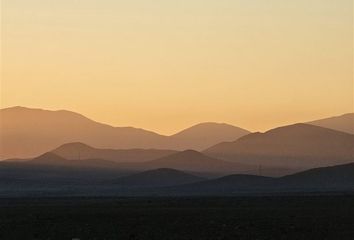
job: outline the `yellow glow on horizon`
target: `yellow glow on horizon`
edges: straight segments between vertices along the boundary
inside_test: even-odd
[[[253,131],[264,130],[281,125],[335,115],[353,111],[353,0],[334,1],[330,0],[267,1],[261,0],[222,0],[218,1],[206,0],[156,1],[142,0],[123,1],[103,0],[2,0],[2,57],[1,108],[18,105],[48,109],[67,109],[81,113],[95,120],[118,126],[134,126],[169,134],[196,123],[210,121],[230,123]]]

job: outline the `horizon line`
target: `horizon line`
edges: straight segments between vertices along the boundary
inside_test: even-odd
[[[198,126],[198,125],[207,124],[225,125],[238,128],[247,131],[251,133],[259,132],[264,133],[268,131],[276,128],[295,124],[302,123],[309,123],[313,121],[321,120],[329,118],[332,118],[344,116],[350,114],[354,114],[354,111],[341,114],[337,114],[317,119],[290,123],[285,125],[275,126],[266,130],[262,131],[258,130],[250,130],[246,128],[236,125],[224,122],[209,121],[199,122],[196,123],[188,126],[179,130],[175,130],[174,133],[170,134],[164,134],[157,131],[152,130],[141,127],[129,126],[119,126],[109,123],[98,121],[83,114],[79,112],[71,110],[65,109],[50,109],[38,107],[32,107],[17,105],[13,105],[15,106],[1,107],[0,110],[14,109],[17,108],[32,110],[37,110],[53,112],[67,112],[79,115],[90,120],[91,121],[101,124],[107,125],[114,128],[131,128],[138,129],[154,133],[163,136],[172,136],[182,132],[190,128]]]

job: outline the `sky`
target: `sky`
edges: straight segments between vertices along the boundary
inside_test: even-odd
[[[164,134],[170,134],[200,122],[224,122],[255,131],[262,131],[282,125],[353,112],[353,0],[299,0],[293,1],[273,0],[115,0],[1,0],[1,107],[22,106],[55,110],[65,109],[77,112],[95,120],[117,126],[133,126],[148,129]]]

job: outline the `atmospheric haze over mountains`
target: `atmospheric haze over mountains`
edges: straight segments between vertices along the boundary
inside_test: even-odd
[[[0,195],[6,193],[17,194],[32,194],[36,192],[55,193],[61,195],[70,194],[69,188],[75,188],[75,194],[88,195],[117,195],[185,194],[189,195],[220,194],[228,195],[242,192],[311,191],[343,190],[354,189],[352,174],[354,158],[354,114],[350,113],[335,117],[283,126],[261,133],[252,133],[242,128],[226,124],[208,122],[196,125],[170,136],[166,136],[142,129],[130,127],[114,127],[91,120],[77,113],[66,111],[52,111],[19,107],[1,109],[1,124],[0,128],[1,146],[0,178],[2,190]],[[25,186],[27,191],[22,191]]]
[[[142,129],[130,127],[114,127],[91,120],[80,114],[64,110],[58,111],[53,111],[20,107],[0,109],[1,151],[0,159],[15,158],[26,158],[38,156],[42,153],[53,149],[63,144],[75,142],[81,142],[97,148],[126,149],[135,149],[139,148],[148,149],[159,149],[180,150],[193,149],[199,151],[204,150],[222,142],[231,142],[251,133],[242,128],[226,124],[214,123],[203,123],[196,125],[170,136],[166,136]],[[353,134],[354,130],[354,114],[350,113],[342,116],[311,122],[311,124]]]
[[[172,240],[303,239],[354,240],[354,125],[353,50],[353,0],[205,0],[148,1],[144,0],[0,0],[1,27],[0,92],[0,240],[63,240],[67,239]]]
[[[32,157],[66,143],[76,142],[80,142],[101,148],[128,149],[134,148],[183,150],[188,149],[202,150],[213,145],[223,141],[231,141],[236,139],[249,133],[249,131],[240,128],[225,124],[211,123],[203,123],[184,130],[172,136],[164,136],[147,130],[130,127],[114,127],[93,121],[77,113],[66,111],[52,111],[19,107],[1,109],[0,115],[1,121],[1,132],[2,144],[1,159],[18,157],[23,158]]]

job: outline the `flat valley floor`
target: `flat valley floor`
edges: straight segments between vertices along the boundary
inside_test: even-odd
[[[166,198],[43,198],[9,199],[0,199],[0,239],[4,240],[51,239],[69,240],[76,239],[136,240],[141,239],[170,240],[180,240],[266,239],[354,239],[354,195],[327,195],[325,196],[294,196],[242,197]]]

